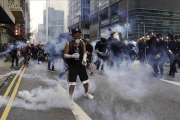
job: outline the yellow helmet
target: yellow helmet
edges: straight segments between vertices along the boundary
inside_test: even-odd
[[[38,44],[41,46],[44,44],[42,43]]]
[[[143,39],[145,39],[144,35],[142,38]]]
[[[147,36],[146,40],[150,40],[150,37]]]
[[[169,39],[168,35],[166,38],[167,39]]]
[[[143,38],[138,39],[141,41],[142,39]]]

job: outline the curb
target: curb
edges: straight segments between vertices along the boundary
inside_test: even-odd
[[[10,76],[7,76],[0,79],[0,89],[4,84],[4,83],[8,78]]]

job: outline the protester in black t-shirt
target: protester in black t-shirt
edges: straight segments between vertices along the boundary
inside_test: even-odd
[[[77,28],[72,30],[72,36],[74,40],[68,42],[65,47],[64,54],[64,58],[68,59],[69,73],[68,77],[69,79],[69,92],[71,99],[72,97],[76,83],[77,74],[80,78],[80,79],[84,86],[85,92],[84,96],[90,98],[88,99],[92,99],[94,98],[89,92],[89,80],[85,66],[87,65],[86,60],[87,56],[86,47],[85,43],[80,40],[81,36],[81,30]]]
[[[95,48],[96,51],[98,56],[97,66],[96,70],[99,70],[99,68],[102,60],[102,64],[101,69],[103,72],[104,68],[104,63],[106,59],[107,61],[107,51],[108,53],[107,44],[107,40],[105,38],[101,38],[99,42],[96,43]]]
[[[90,72],[90,76],[94,75],[93,72],[93,67],[91,63],[92,63],[92,57],[93,47],[90,43],[89,39],[88,39],[84,40],[84,41],[86,45],[87,57],[87,62],[88,64],[86,65],[90,68],[91,74]]]

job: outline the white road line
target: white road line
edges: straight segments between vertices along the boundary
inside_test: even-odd
[[[4,77],[4,75],[0,75],[0,79]]]
[[[76,119],[77,120],[92,120],[79,106],[73,101],[71,102],[74,104],[71,104],[71,108],[72,112],[74,115]],[[67,90],[62,87],[62,90],[66,91],[64,92],[68,94],[69,94]]]
[[[161,79],[159,80],[172,84],[179,86],[180,86],[180,82],[173,81]]]
[[[79,106],[74,102],[72,106],[72,109],[71,109],[76,119],[77,120],[92,120]]]

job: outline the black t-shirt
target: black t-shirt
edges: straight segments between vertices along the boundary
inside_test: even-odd
[[[87,44],[86,47],[86,52],[87,50],[90,54],[87,56],[91,56],[92,55],[93,47],[91,44]]]
[[[106,52],[107,46],[107,44],[103,45],[99,42],[101,41],[97,42],[95,46],[95,50],[98,50],[100,52]]]
[[[75,53],[79,53],[80,55],[79,59],[72,58],[68,59],[68,65],[82,65],[83,53],[83,44],[81,41],[78,47],[74,46],[73,42],[71,40],[69,43],[69,53],[67,54],[73,55]]]

